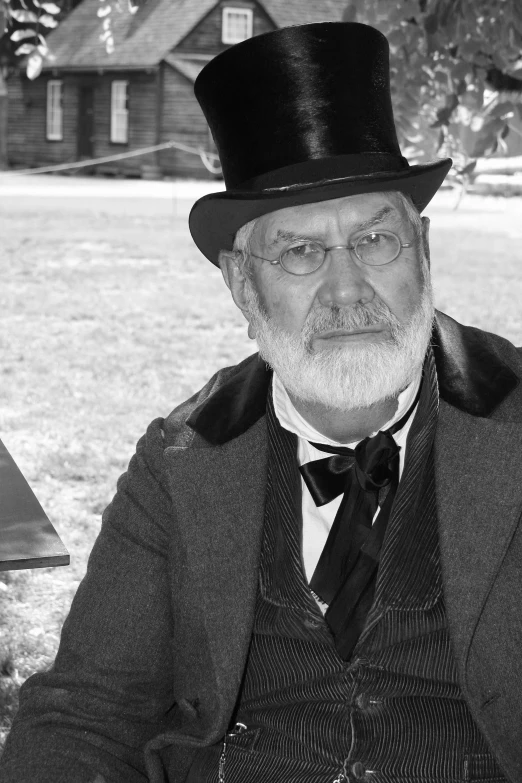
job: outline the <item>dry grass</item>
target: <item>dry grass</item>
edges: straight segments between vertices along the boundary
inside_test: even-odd
[[[21,197],[2,204],[3,245],[0,346],[0,435],[16,459],[72,555],[70,568],[0,573],[0,730],[7,731],[15,710],[19,684],[33,672],[49,665],[56,651],[60,628],[85,567],[87,557],[99,528],[101,512],[110,499],[138,439],[152,417],[164,415],[196,389],[219,367],[236,362],[252,350],[240,315],[234,309],[219,274],[193,247],[186,228],[187,203],[179,205],[175,213],[164,205],[130,200],[123,204],[51,200],[44,205]],[[522,342],[521,229],[516,217],[521,205],[518,199],[509,202],[506,216],[503,202],[467,198],[458,213],[452,213],[445,197],[429,211],[434,221],[432,255],[438,305],[451,315]]]

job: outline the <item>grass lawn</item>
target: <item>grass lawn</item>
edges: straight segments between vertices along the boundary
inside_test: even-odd
[[[118,204],[104,200],[84,202],[50,198],[46,203],[20,197],[5,200],[0,209],[3,231],[2,286],[0,290],[0,433],[71,553],[71,567],[0,573],[0,746],[15,711],[18,687],[27,676],[50,665],[57,647],[60,628],[86,566],[87,557],[99,529],[101,513],[113,495],[117,478],[124,470],[137,440],[153,417],[167,415],[175,405],[193,393],[219,367],[236,362],[254,349],[241,316],[234,308],[218,272],[194,249],[186,226],[189,203],[179,202],[175,207],[136,200]],[[466,197],[457,213],[444,193],[427,212],[432,218],[432,264],[438,306],[461,321],[495,331],[522,345],[522,300],[520,199],[504,201]]]

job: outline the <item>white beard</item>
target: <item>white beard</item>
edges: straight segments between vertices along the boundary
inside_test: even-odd
[[[345,410],[368,407],[383,400],[396,397],[420,372],[430,340],[434,314],[433,295],[429,276],[426,272],[421,300],[407,322],[401,323],[378,296],[368,305],[356,304],[348,310],[335,307],[309,312],[301,334],[291,334],[275,326],[261,306],[257,293],[249,281],[246,290],[249,317],[262,358],[272,367],[290,394],[307,403],[317,403],[330,409]],[[327,330],[342,329],[350,330],[383,322],[389,325],[391,336],[387,341],[346,345],[338,344],[315,352],[312,347],[314,335]]]

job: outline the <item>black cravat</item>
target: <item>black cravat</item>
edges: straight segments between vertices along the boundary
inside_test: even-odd
[[[317,506],[324,505],[342,493],[343,498],[309,586],[328,607],[325,618],[333,634],[338,651],[343,659],[348,659],[359,637],[372,602],[381,548],[399,480],[399,449],[392,435],[404,426],[418,400],[418,394],[413,404],[406,414],[392,427],[360,442],[354,450],[312,443],[314,447],[333,456],[303,464],[300,471]],[[381,507],[374,524],[372,523],[380,501]]]

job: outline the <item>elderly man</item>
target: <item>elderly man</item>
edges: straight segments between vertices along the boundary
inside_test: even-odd
[[[325,23],[281,30],[244,42],[218,56],[203,69],[195,88],[220,150],[228,190],[196,202],[190,220],[192,235],[206,257],[219,267],[261,353],[218,373],[198,394],[149,428],[118,487],[66,623],[54,668],[28,679],[0,769],[3,783],[161,783],[277,783],[522,781],[521,566],[522,364],[518,350],[504,339],[461,325],[433,310],[429,271],[428,220],[419,215],[443,181],[451,161],[411,166],[400,155],[391,114],[387,41],[367,25]]]

